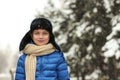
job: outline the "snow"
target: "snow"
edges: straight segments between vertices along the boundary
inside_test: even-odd
[[[75,32],[78,37],[80,37],[81,36],[80,31],[81,27],[80,26],[76,28],[76,32]]]
[[[91,43],[87,48],[87,50],[88,52],[92,50],[93,47]]]
[[[58,0],[52,0],[52,1],[54,5],[57,9],[61,9],[62,6],[61,5],[62,1]]]
[[[119,45],[117,40],[116,39],[112,39],[108,41],[102,49],[104,51],[107,51],[105,52],[104,52],[104,56],[107,57],[111,57],[115,55],[117,59],[119,55],[120,57],[119,50]]]
[[[68,53],[70,54],[65,54],[65,56],[73,56],[75,52],[79,47],[79,45],[77,44],[73,44],[67,53]]]
[[[120,15],[116,15],[118,16],[113,17],[111,21],[112,27],[113,25],[112,32],[107,38],[107,40],[111,39],[112,37],[113,36],[117,34],[117,31],[120,31]]]
[[[119,4],[120,4],[120,0],[117,0],[116,3]]]
[[[115,56],[116,59],[119,59],[120,57],[120,52],[119,47],[120,49],[119,45],[120,43],[120,39],[114,38],[115,35],[117,35],[117,32],[120,31],[120,15],[116,15],[115,17],[112,17],[111,23],[113,27],[112,30],[112,32],[105,38],[108,40],[102,49],[104,52],[105,50],[104,55],[104,56],[108,58],[109,57]]]
[[[120,31],[120,23],[119,23],[115,25],[116,26],[112,28],[112,32],[108,37],[107,35],[107,40],[111,39],[113,36],[117,34],[117,31]]]
[[[88,22],[86,22],[84,23],[80,25],[80,24],[77,26],[75,27],[77,27],[75,32],[78,37],[80,37],[86,28],[86,25],[88,25]]]
[[[95,70],[94,72],[87,76],[86,77],[87,80],[92,80],[90,79],[94,80],[97,80],[101,71],[99,70]]]
[[[109,1],[107,0],[103,0],[104,2],[104,7],[106,8],[106,12],[110,12],[111,10],[110,6],[111,8]]]
[[[120,39],[115,39],[112,37],[115,36],[117,34],[117,31],[120,31],[120,23],[117,23],[120,22],[120,15],[118,15],[112,18],[111,23],[113,27],[112,30],[111,34],[107,36],[106,40],[107,39],[107,41],[105,45],[103,47],[102,50],[105,51],[103,54],[106,58],[105,60],[107,61],[107,58],[115,56],[116,59],[119,59],[120,58],[120,50],[119,49],[120,48],[119,45],[120,44]],[[20,12],[21,11],[21,8],[24,9],[23,7],[25,6],[23,6],[22,7],[20,6],[20,7],[18,7],[18,10],[17,10],[18,12],[17,12],[18,14],[21,13],[21,14],[23,17],[20,18],[19,20],[21,20],[22,22],[21,24],[19,24],[19,26],[18,26],[18,23],[15,24],[18,26],[18,27],[16,27],[14,29],[17,29],[15,31],[17,31],[18,30],[18,27],[20,26],[21,27],[22,25],[24,25],[23,27],[26,25],[27,27],[28,23],[31,21],[31,18],[33,18],[34,15],[33,15],[33,13],[35,14],[35,10],[37,11],[40,11],[38,9],[41,6],[37,4],[36,7],[35,7],[36,9],[34,10],[34,8],[32,8],[33,12],[32,15],[30,14],[27,17],[28,19],[24,19],[23,17],[26,17],[25,14]],[[88,22],[85,22],[81,24],[78,24],[76,27],[77,27],[75,32],[78,37],[81,37],[81,36],[84,31],[88,31],[93,28],[94,26],[88,27],[86,28],[86,25],[88,25]],[[92,74],[86,76],[86,79],[98,79],[98,76],[100,72],[99,70],[96,70]],[[69,52],[68,52],[69,54],[65,54],[65,55],[73,56],[76,49],[78,49],[79,45],[77,44],[72,45],[70,49]],[[54,0],[53,2],[54,2],[56,8],[58,8],[59,10],[66,6],[64,5],[61,6],[62,3],[63,3],[65,0],[62,1],[59,1],[59,0]],[[66,43],[67,42],[67,36],[66,35],[62,35],[58,37],[59,44]],[[111,8],[110,7],[112,6],[110,5],[109,0],[104,0],[104,6],[106,8],[107,11],[106,11],[107,13],[111,11]],[[9,79],[4,79],[4,80],[9,80],[10,79],[10,75],[6,75],[6,74],[0,74],[0,80],[3,80],[3,79],[1,79],[1,77],[5,77]],[[68,14],[71,13],[71,10],[60,10],[66,14]],[[96,28],[95,33],[96,34],[102,31],[100,27]],[[57,27],[54,27],[54,31],[58,31],[60,27],[59,27],[59,24],[56,24],[57,25]],[[92,45],[90,45],[88,46],[87,51],[90,51],[92,49]],[[19,41],[17,41],[19,37],[16,37],[16,41],[13,41],[13,43],[18,43]],[[94,8],[93,11],[94,13],[97,13],[97,8]],[[59,19],[59,22],[62,22],[63,20],[62,18],[58,18],[57,20]],[[86,56],[87,59],[91,59],[91,57],[89,55]],[[72,77],[71,80],[78,80],[75,77]],[[89,13],[86,13],[86,16],[91,17]],[[49,9],[54,11],[54,8],[49,7]],[[71,19],[74,18],[74,15],[70,15],[71,16]],[[27,9],[29,7],[25,8],[25,10],[28,10],[29,11],[29,13],[32,13]],[[24,30],[24,32],[23,33],[28,29],[25,28],[25,30],[22,28],[22,30]],[[82,59],[81,63],[84,62],[85,59]],[[115,2],[120,3],[120,0],[118,0]],[[68,5],[71,3],[68,1],[68,3],[65,4]],[[18,35],[20,33],[19,30],[17,36],[20,36]],[[14,15],[16,17],[17,16],[18,17],[18,15]],[[16,18],[12,18],[16,20]],[[18,45],[18,44],[15,44],[15,45]],[[20,10],[19,12],[18,10]],[[22,12],[24,12],[23,10]],[[28,17],[30,17],[29,19]],[[10,19],[12,19],[11,17]],[[22,20],[24,20],[23,22]],[[5,30],[3,30],[4,32]],[[70,35],[72,35],[71,33]],[[75,0],[72,1],[75,1]],[[28,14],[28,13],[25,13]],[[26,24],[23,24],[26,23]],[[10,30],[8,29],[8,30]],[[9,32],[9,33],[11,33]],[[6,42],[8,42],[6,41]],[[2,43],[0,42],[0,43]],[[12,60],[10,59],[10,60]],[[27,2],[26,2],[27,3]],[[17,4],[16,4],[17,5]],[[25,4],[24,4],[25,5]],[[67,7],[66,7],[67,8]],[[13,8],[14,9],[14,8]],[[42,12],[42,11],[41,11]],[[24,14],[24,15],[23,14]],[[13,16],[12,16],[13,17]],[[12,21],[12,20],[11,20]],[[20,22],[20,21],[19,21]],[[3,28],[2,28],[3,29]],[[5,35],[6,36],[6,35]],[[80,79],[81,79],[81,78]]]
[[[95,13],[99,12],[98,11],[97,8],[94,8],[93,11]]]
[[[99,27],[95,29],[95,34],[102,32],[102,29]]]
[[[0,73],[0,80],[11,80],[11,78],[10,74],[2,73]]]
[[[67,42],[67,38],[66,35],[61,35],[58,37],[59,45],[60,45]]]

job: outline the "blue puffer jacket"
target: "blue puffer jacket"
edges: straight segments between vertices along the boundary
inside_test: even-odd
[[[63,53],[56,51],[52,53],[47,55],[41,56],[37,56],[37,61],[36,66],[37,64],[36,69],[36,74],[35,78],[37,78],[34,80],[70,80],[68,72],[67,66]],[[25,62],[26,54],[24,54],[20,56],[17,64],[16,72],[15,76],[15,80],[25,80],[26,76],[25,78]]]

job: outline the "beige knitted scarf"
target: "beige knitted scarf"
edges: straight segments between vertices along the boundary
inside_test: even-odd
[[[39,46],[38,46],[34,44],[27,44],[24,49],[23,51],[26,55],[27,54],[25,62],[25,66],[26,80],[35,80],[36,65],[36,56],[40,56],[49,54],[55,51],[55,49],[51,43],[50,44]]]

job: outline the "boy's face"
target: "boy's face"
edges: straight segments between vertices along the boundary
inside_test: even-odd
[[[35,44],[39,46],[44,45],[48,43],[50,38],[50,35],[48,31],[44,29],[36,29],[38,30],[34,30],[32,34],[32,38]]]

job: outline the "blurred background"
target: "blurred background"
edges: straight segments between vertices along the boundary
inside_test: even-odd
[[[120,0],[3,0],[1,1],[0,2],[0,80],[14,80],[14,69],[15,69],[18,58],[20,56],[18,48],[19,48],[19,44],[21,40],[24,35],[29,29],[30,24],[32,20],[36,17],[45,17],[51,20],[54,27],[54,31],[56,39],[56,40],[62,49],[63,52],[67,61],[68,66],[71,79],[72,80],[120,80]]]

